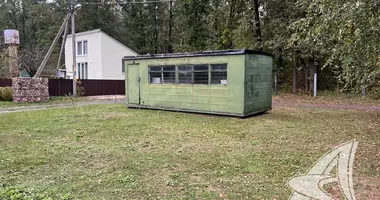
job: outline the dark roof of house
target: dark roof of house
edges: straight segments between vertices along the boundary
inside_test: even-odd
[[[151,54],[135,56],[125,56],[123,60],[136,60],[153,59],[174,58],[189,57],[193,57],[214,56],[232,55],[249,54],[254,54],[265,55],[273,57],[273,55],[269,53],[261,51],[256,50],[240,49],[236,49],[232,50],[222,50],[212,51],[192,52],[179,53],[163,54]]]

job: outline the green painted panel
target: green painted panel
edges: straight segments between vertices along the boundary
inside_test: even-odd
[[[127,65],[128,69],[127,70],[127,92],[126,92],[128,100],[128,103],[135,104],[139,104],[139,88],[140,90],[139,83],[139,75],[140,71],[139,69],[139,65],[135,64],[130,64],[132,65]]]
[[[269,56],[261,55],[246,55],[245,64],[245,74],[244,105],[244,114],[252,113],[260,111],[269,110],[272,108],[272,72],[273,58]]]

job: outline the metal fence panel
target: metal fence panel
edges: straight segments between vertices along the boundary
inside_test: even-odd
[[[85,93],[84,96],[110,95],[125,95],[125,80],[80,80],[80,81]],[[72,80],[68,79],[49,79],[49,96],[64,96],[72,94]],[[0,87],[8,87],[6,86],[12,87],[12,79],[0,79]]]

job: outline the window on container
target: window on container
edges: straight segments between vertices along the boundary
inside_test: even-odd
[[[192,84],[193,82],[193,66],[189,65],[179,65],[178,68],[178,83],[181,84]]]
[[[162,72],[163,84],[175,84],[176,78],[176,73],[175,66],[173,65],[169,65],[167,66],[162,66]]]
[[[160,66],[149,66],[149,83],[154,84],[161,84],[162,82],[162,67]]]
[[[209,65],[194,65],[193,68],[194,80],[194,84],[209,84]]]
[[[211,67],[211,84],[221,84],[226,85],[227,83],[227,64],[212,64]]]

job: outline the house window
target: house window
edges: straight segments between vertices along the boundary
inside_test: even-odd
[[[77,55],[79,56],[83,55],[87,55],[88,53],[88,43],[85,39],[85,41],[78,41],[77,44]]]
[[[212,64],[211,67],[211,84],[227,84],[227,64]]]
[[[83,41],[83,54],[86,55],[88,54],[88,48],[87,41]]]
[[[77,77],[80,79],[88,79],[88,63],[86,62],[84,63],[77,63]]]

